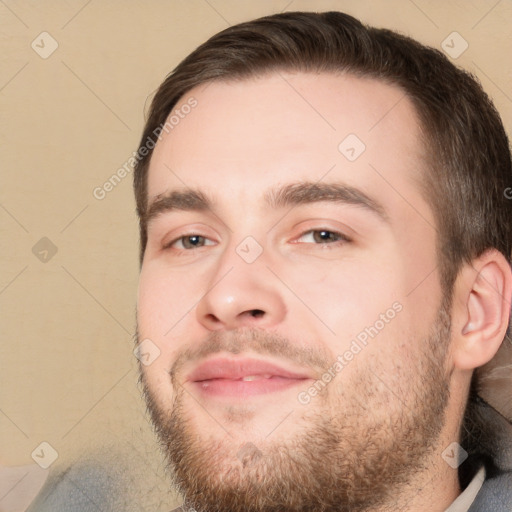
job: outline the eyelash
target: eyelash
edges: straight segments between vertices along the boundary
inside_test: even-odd
[[[209,238],[199,234],[195,233],[189,233],[191,234],[182,235],[179,237],[175,239],[164,245],[163,249],[172,249],[172,246],[177,243],[177,242],[182,241],[187,238],[191,238],[196,237],[212,241]],[[189,251],[192,249],[183,249],[179,248],[181,249],[176,249],[174,250],[181,251]],[[205,246],[199,246],[201,247],[197,247],[197,248],[201,248]],[[211,245],[213,244],[208,244]]]
[[[332,249],[340,245],[348,243],[352,241],[351,239],[342,233],[337,231],[320,228],[318,229],[311,229],[304,232],[297,238],[299,239],[309,234],[316,233],[328,233],[338,238],[338,240],[324,243],[310,244],[311,245],[317,245],[326,246],[322,249]],[[196,233],[189,233],[191,234],[182,235],[166,244],[163,248],[164,250],[171,249],[174,244],[187,238],[191,238],[196,237],[211,241],[211,239]],[[184,248],[174,249],[175,251],[184,252],[188,252],[194,249],[192,246],[192,248]],[[196,247],[195,249],[202,249],[205,245]],[[301,242],[293,242],[297,244]],[[214,244],[207,244],[207,246]]]
[[[351,239],[342,233],[340,232],[328,229],[321,228],[319,229],[311,229],[306,231],[299,236],[299,239],[309,234],[320,233],[328,233],[333,235],[339,239],[331,242],[324,243],[310,244],[313,245],[322,245],[326,249],[331,249],[345,243],[351,242]]]

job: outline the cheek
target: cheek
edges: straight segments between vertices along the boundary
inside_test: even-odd
[[[173,397],[175,396],[170,375],[171,367],[177,356],[177,352],[183,342],[183,330],[186,323],[186,315],[195,301],[187,296],[193,287],[186,272],[178,273],[170,272],[154,262],[144,263],[140,276],[137,303],[137,319],[139,338],[142,343],[148,343],[152,353],[158,355],[148,365],[142,360],[141,370],[147,386],[153,395],[159,408],[164,411],[171,411],[173,406]]]
[[[199,282],[200,278],[196,273],[184,270],[172,271],[157,262],[151,262],[144,265],[140,275],[137,303],[137,311],[140,336],[154,337],[160,339],[171,337],[174,330],[178,327],[182,320],[193,307],[197,300]]]
[[[193,273],[184,271],[171,271],[156,262],[150,262],[143,265],[139,281],[137,304],[137,322],[140,341],[150,340],[149,345],[159,355],[148,365],[142,365],[142,370],[148,383],[152,390],[162,390],[158,395],[166,396],[171,394],[171,383],[169,372],[179,350],[187,341],[187,333],[191,334],[189,315],[194,314],[194,305],[197,301],[199,277]]]
[[[347,343],[361,331],[372,325],[396,303],[401,303],[403,295],[400,285],[400,277],[392,264],[393,258],[386,260],[383,256],[378,259],[373,256],[325,262],[313,266],[310,261],[288,267],[284,281],[288,283],[298,298],[309,310],[308,314],[318,325],[318,333],[328,327],[334,334],[338,348]],[[302,305],[298,304],[294,309],[302,309]]]
[[[404,308],[409,316],[411,324],[417,331],[426,332],[435,320],[438,309],[442,301],[442,292],[437,257],[435,249],[436,243],[436,231],[426,222],[422,222],[408,228],[405,227],[403,232],[399,233],[398,237],[401,249],[397,254],[396,265],[400,270],[400,277]]]

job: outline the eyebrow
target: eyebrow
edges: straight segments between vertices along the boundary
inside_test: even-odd
[[[292,207],[320,202],[329,202],[359,206],[374,214],[382,220],[389,223],[389,218],[383,205],[359,189],[342,183],[300,182],[302,183],[294,183],[275,189],[268,191],[265,195],[266,202],[274,209],[283,208],[288,206]]]
[[[158,195],[149,205],[146,211],[144,218],[146,225],[158,216],[164,213],[177,210],[186,211],[204,211],[212,209],[213,201],[202,192],[198,190],[190,189],[185,189],[181,190],[176,190],[164,195]]]
[[[385,209],[378,201],[357,188],[340,183],[301,182],[289,184],[269,190],[264,195],[265,202],[274,209],[312,204],[319,202],[327,202],[352,205],[361,207],[377,216],[383,221],[389,224],[389,219]],[[187,188],[173,191],[164,195],[159,195],[150,203],[145,216],[145,222],[148,223],[161,214],[171,211],[205,211],[213,209],[214,203],[209,197],[200,190]]]

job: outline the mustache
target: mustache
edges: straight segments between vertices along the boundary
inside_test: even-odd
[[[235,355],[245,352],[249,352],[258,354],[272,356],[287,360],[300,366],[312,368],[319,372],[330,366],[335,358],[322,344],[306,345],[302,342],[293,342],[287,338],[276,333],[272,333],[261,329],[244,327],[240,329],[231,331],[213,331],[199,345],[186,347],[179,351],[170,371],[171,378],[174,384],[177,376],[185,364],[194,363],[209,356],[226,352]]]

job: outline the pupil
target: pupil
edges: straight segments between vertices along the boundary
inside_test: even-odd
[[[332,238],[332,233],[328,231],[319,231],[317,234],[318,238],[323,241],[328,240]]]
[[[197,235],[193,235],[195,236],[191,236],[187,237],[186,241],[184,245],[187,246],[196,246],[200,244],[202,237]]]

